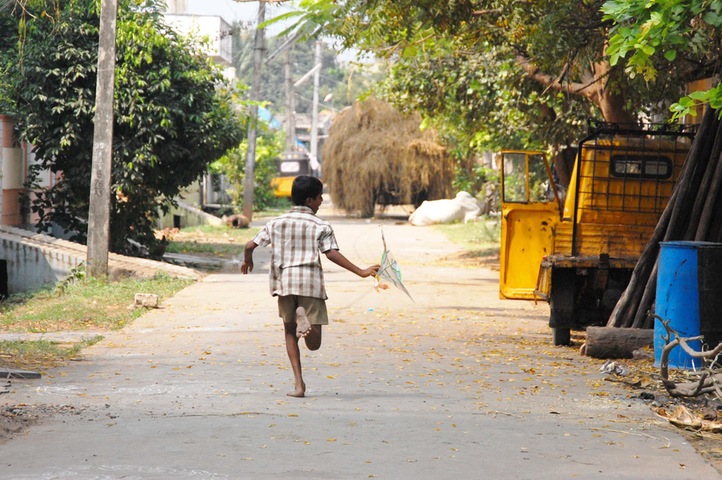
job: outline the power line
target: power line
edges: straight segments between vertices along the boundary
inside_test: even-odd
[[[338,112],[339,110],[335,108],[330,104],[322,102],[318,102],[320,103],[318,104],[335,112]],[[310,102],[313,100],[297,92],[296,95],[297,96],[304,99],[305,100]]]

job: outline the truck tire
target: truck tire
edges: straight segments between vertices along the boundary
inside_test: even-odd
[[[567,346],[571,345],[571,328],[552,328],[552,338],[554,346]]]
[[[550,314],[549,325],[552,329],[553,344],[557,346],[567,346],[571,344],[571,328],[576,325],[575,310],[576,286],[576,275],[574,269],[553,269],[552,273],[550,297]]]

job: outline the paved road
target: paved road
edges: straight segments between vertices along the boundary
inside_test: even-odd
[[[259,250],[253,275],[214,274],[193,285],[120,332],[109,334],[103,342],[88,350],[84,360],[50,371],[42,380],[14,382],[0,402],[58,412],[1,447],[0,479],[302,479],[482,479],[646,479],[722,479],[672,427],[653,416],[648,405],[598,373],[600,362],[579,356],[576,350],[550,346],[546,305],[498,300],[497,272],[458,267],[443,259],[456,249],[432,229],[384,222],[386,240],[402,266],[414,303],[398,291],[374,292],[371,280],[360,280],[326,261],[332,323],[324,332],[324,344],[319,352],[302,351],[308,397],[298,400],[284,396],[293,386],[275,306],[267,291],[267,250]],[[360,263],[375,263],[382,247],[377,223],[337,221],[335,225],[343,254]]]

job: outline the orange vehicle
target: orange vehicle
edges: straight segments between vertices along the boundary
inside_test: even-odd
[[[569,185],[564,200],[559,194],[543,152],[502,152],[501,186],[502,204],[502,230],[500,264],[500,297],[512,299],[542,299],[550,303],[550,324],[555,345],[569,345],[571,330],[605,323],[630,280],[632,272],[666,205],[681,171],[694,134],[692,127],[668,125],[650,125],[643,129],[622,127],[618,125],[596,123],[588,136],[580,141]]]

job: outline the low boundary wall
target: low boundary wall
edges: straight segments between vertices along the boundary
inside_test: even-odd
[[[0,224],[0,260],[5,260],[7,267],[7,290],[9,294],[32,291],[58,282],[66,278],[73,269],[85,262],[88,248],[84,245]],[[162,272],[174,277],[196,279],[202,278],[200,272],[189,268],[151,260],[124,256],[110,253],[108,262],[109,276],[114,279],[124,276],[150,277]]]

